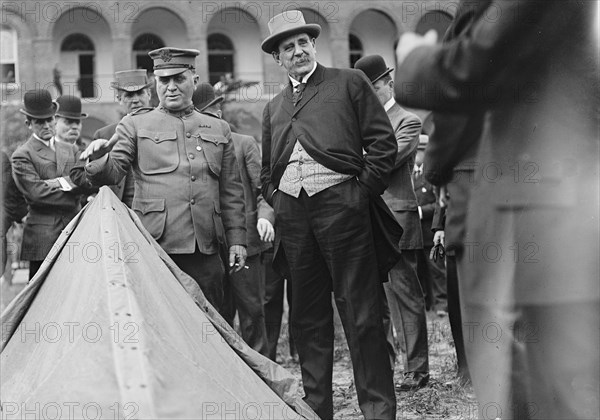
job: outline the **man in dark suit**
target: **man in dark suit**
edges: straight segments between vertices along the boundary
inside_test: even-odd
[[[276,63],[285,69],[291,83],[265,107],[263,118],[263,166],[261,175],[263,196],[274,207],[276,219],[275,264],[279,263],[279,254],[284,253],[289,265],[292,289],[292,332],[299,356],[306,400],[322,419],[331,419],[333,415],[332,380],[334,330],[331,297],[332,291],[345,330],[353,365],[359,405],[366,419],[395,419],[395,399],[392,375],[381,311],[382,292],[370,216],[370,205],[387,188],[397,152],[397,145],[389,119],[364,73],[358,70],[326,68],[316,62],[315,43],[321,28],[316,24],[306,24],[300,11],[289,11],[272,18],[269,23],[270,36],[263,41],[261,50],[272,55]],[[394,226],[399,226],[382,201]]]
[[[382,197],[393,212],[398,222],[405,229],[399,245],[402,251],[401,258],[395,266],[390,270],[389,281],[385,283],[385,290],[390,308],[393,323],[398,333],[402,333],[406,349],[406,355],[403,381],[397,387],[404,391],[421,388],[429,382],[427,327],[425,304],[417,273],[417,250],[424,248],[419,219],[418,206],[412,183],[411,176],[421,128],[421,121],[416,115],[405,110],[396,103],[393,97],[393,81],[390,75],[393,69],[387,67],[382,57],[378,55],[369,55],[358,60],[354,67],[363,71],[372,83],[377,95],[389,118],[395,133],[398,151],[389,186]]]
[[[229,126],[226,122],[197,112],[192,104],[192,96],[199,78],[195,71],[195,57],[200,53],[196,50],[165,47],[148,53],[154,61],[154,73],[157,77],[157,91],[161,101],[158,108],[140,108],[123,118],[117,126],[116,133],[111,139],[95,139],[82,155],[83,159],[89,158],[90,162],[86,165],[86,176],[94,185],[111,185],[118,182],[133,168],[136,184],[132,207],[146,228],[179,267],[197,282],[209,302],[219,311],[222,303],[224,271],[227,263],[230,271],[238,271],[244,268],[246,255],[246,233],[243,190],[237,165]]]
[[[597,2],[494,0],[473,26],[472,30],[443,45],[432,45],[431,39],[412,34],[400,41],[397,53],[401,63],[396,72],[396,99],[408,105],[440,111],[467,112],[487,109],[478,155],[475,180],[467,214],[467,232],[473,236],[458,267],[464,308],[463,324],[472,326],[464,333],[469,367],[482,416],[567,419],[600,417],[599,397],[600,357],[598,350],[600,316],[598,218],[600,197],[598,125],[598,91]]]
[[[29,214],[24,227],[21,259],[30,261],[29,278],[33,278],[61,232],[80,209],[79,198],[79,189],[70,181],[69,172],[79,158],[79,151],[76,145],[54,140],[54,117],[59,105],[52,101],[49,91],[43,90],[32,90],[24,94],[24,107],[18,111],[26,115],[25,125],[33,132],[28,141],[17,149],[12,156],[12,167],[14,180],[29,206]]]
[[[427,169],[424,163],[424,154],[428,139],[428,135],[421,135],[412,175],[414,190],[417,198],[421,229],[423,237],[423,249],[417,252],[418,277],[425,295],[426,309],[435,311],[442,316],[447,313],[447,297],[445,268],[443,259],[431,259],[430,256],[433,245],[432,223],[437,199],[434,188],[426,179],[424,175]]]
[[[261,255],[263,251],[270,247],[269,243],[261,241],[257,227],[258,212],[257,203],[260,186],[260,169],[261,163],[260,152],[257,142],[250,136],[232,132],[232,137],[244,192],[246,216],[247,248],[247,256],[245,268],[232,274],[225,280],[224,295],[224,304],[221,313],[232,327],[237,310],[240,325],[241,335],[245,342],[256,351],[268,357],[268,343],[264,311],[265,289],[265,276],[264,267],[261,261]],[[224,100],[223,96],[216,96],[211,83],[204,82],[199,84],[192,97],[192,101],[199,112],[221,119],[223,114],[219,104]]]

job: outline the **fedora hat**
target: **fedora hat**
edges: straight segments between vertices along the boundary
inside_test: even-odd
[[[111,87],[116,90],[131,92],[135,92],[148,87],[153,83],[148,80],[146,69],[139,69],[137,70],[130,70],[120,71],[115,73],[115,81],[111,82]]]
[[[207,108],[223,101],[225,97],[221,96],[217,97],[211,84],[206,82],[204,82],[199,84],[193,94],[192,99],[195,108],[200,112],[204,111]]]
[[[355,64],[354,68],[362,71],[366,74],[369,79],[373,84],[388,74],[393,71],[393,68],[388,68],[385,63],[384,59],[379,55],[371,55],[360,58]]]
[[[88,117],[88,114],[81,112],[82,107],[81,100],[77,97],[70,95],[63,95],[58,98],[57,101],[59,105],[59,109],[55,116],[62,117],[70,119],[84,119]]]
[[[276,50],[279,41],[294,34],[302,33],[306,33],[313,38],[317,38],[320,34],[321,30],[321,26],[317,24],[306,24],[304,17],[301,11],[295,10],[290,10],[274,16],[272,17],[268,23],[270,34],[262,43],[261,47],[263,51],[270,54],[272,52]]]
[[[19,112],[35,119],[42,119],[54,116],[60,106],[56,102],[52,100],[50,92],[44,89],[37,89],[25,92],[23,102],[23,108],[19,109]]]

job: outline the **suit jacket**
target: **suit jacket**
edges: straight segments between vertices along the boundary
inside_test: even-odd
[[[258,218],[257,209],[257,203],[260,185],[260,168],[261,162],[260,151],[257,143],[252,136],[245,135],[231,132],[232,138],[235,149],[236,157],[240,171],[241,179],[244,191],[246,216],[247,246],[247,252],[248,256],[256,255],[270,247],[270,244],[262,241],[259,236],[257,228],[257,222]]]
[[[25,223],[21,253],[21,258],[25,260],[39,261],[45,258],[61,232],[80,209],[79,198],[79,189],[75,188],[68,193],[44,181],[63,177],[70,180],[69,172],[78,160],[79,152],[77,145],[60,142],[55,142],[55,151],[32,136],[29,140],[15,151],[12,156],[13,177],[17,186],[22,193],[29,207],[29,214]]]
[[[135,186],[133,172],[130,170],[124,178],[118,183],[114,185],[110,185],[109,187],[118,198],[131,208],[133,200]],[[118,123],[115,123],[99,129],[93,134],[93,140],[100,139],[110,139],[115,134]]]
[[[391,210],[404,231],[399,245],[401,249],[418,249],[423,248],[423,241],[419,216],[417,198],[414,191],[411,174],[413,169],[416,152],[419,144],[419,136],[422,125],[421,121],[416,115],[405,110],[396,103],[387,111],[396,137],[398,151],[389,186],[383,194],[382,198]]]
[[[503,259],[476,249],[463,283],[470,292],[466,300],[481,303],[493,298],[495,304],[547,304],[559,302],[596,301],[600,298],[599,284],[598,207],[600,190],[597,128],[599,123],[597,107],[600,96],[598,84],[599,62],[594,18],[595,2],[529,1],[495,0],[489,7],[503,12],[497,19],[478,19],[469,35],[462,36],[446,44],[416,48],[396,70],[395,98],[406,105],[443,111],[488,110],[478,155],[475,181],[482,187],[472,194],[467,219],[467,229],[482,246],[493,240],[495,251],[502,251]],[[411,93],[402,88],[411,83]]]
[[[262,134],[263,150],[261,178],[263,195],[269,204],[289,161],[296,139],[317,162],[334,171],[355,176],[372,193],[372,213],[377,212],[378,216],[372,218],[380,272],[386,274],[398,258],[399,253],[398,244],[403,231],[380,196],[388,186],[397,151],[397,146],[390,122],[370,83],[362,71],[351,69],[326,68],[319,64],[308,81],[301,99],[295,107],[292,102],[292,89],[290,84],[268,103],[263,114],[263,130]],[[278,246],[280,240],[276,229],[274,266],[278,265]]]
[[[152,109],[140,109],[124,117],[117,126],[116,133],[119,139],[105,161],[93,161],[86,165],[86,176],[95,185],[110,185],[118,183],[132,167],[136,185],[132,207],[146,228],[168,254],[193,254],[197,247],[203,254],[214,254],[232,245],[246,245],[246,229],[244,203],[244,194],[229,125],[224,121],[198,112],[190,108],[184,112],[172,113],[162,107]]]

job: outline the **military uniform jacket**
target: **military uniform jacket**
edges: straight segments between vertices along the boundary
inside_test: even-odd
[[[190,254],[195,252],[196,244],[201,253],[212,254],[219,252],[219,246],[246,245],[244,196],[229,126],[226,122],[197,112],[191,107],[184,112],[172,113],[160,106],[153,110],[141,109],[124,117],[115,130],[119,140],[109,155],[105,165],[101,166],[98,162],[92,162],[85,167],[90,181],[96,185],[110,185],[118,183],[132,166],[135,180],[135,190],[132,208],[140,218],[146,228],[166,252],[172,254]]]
[[[416,115],[405,110],[396,103],[387,111],[394,130],[398,147],[398,151],[389,187],[383,194],[382,198],[392,211],[398,222],[404,229],[404,233],[400,241],[400,249],[418,249],[423,248],[423,241],[419,216],[417,198],[414,191],[411,174],[413,169],[422,123]]]
[[[29,213],[24,228],[21,255],[21,260],[38,261],[44,260],[61,232],[80,209],[79,195],[77,189],[66,192],[44,181],[61,177],[69,178],[69,172],[78,160],[79,152],[77,145],[55,141],[55,151],[32,136],[29,140],[15,151],[12,156],[13,177],[17,186],[22,193],[29,207]]]

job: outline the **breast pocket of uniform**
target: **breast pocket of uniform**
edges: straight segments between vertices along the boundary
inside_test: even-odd
[[[159,240],[163,235],[166,222],[166,218],[165,199],[134,199],[132,206],[133,209],[141,220],[144,226],[155,240]]]
[[[201,136],[205,156],[211,173],[219,178],[222,166],[223,150],[224,146],[230,141],[226,137],[222,135],[202,133]]]
[[[154,131],[143,129],[138,130],[138,165],[142,173],[149,175],[167,173],[174,171],[179,165],[179,152],[176,131]]]

